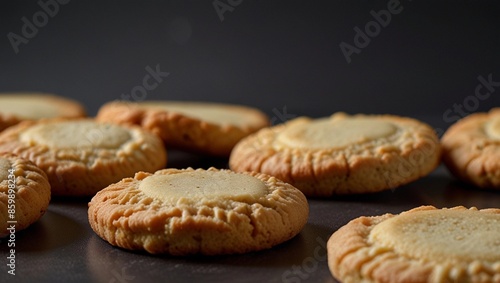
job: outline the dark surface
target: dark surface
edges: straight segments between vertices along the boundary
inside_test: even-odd
[[[104,282],[108,283],[143,282],[336,282],[330,274],[327,265],[325,243],[333,232],[352,219],[364,215],[380,215],[386,213],[398,213],[422,205],[433,205],[437,207],[474,206],[479,208],[498,207],[500,203],[500,193],[496,192],[476,190],[456,181],[450,177],[444,167],[439,167],[435,172],[424,178],[395,190],[372,194],[324,199],[309,199],[310,215],[308,223],[299,235],[287,242],[268,250],[241,255],[206,257],[182,257],[154,256],[143,253],[132,252],[113,247],[96,235],[90,228],[87,218],[87,203],[89,199],[53,199],[45,216],[30,228],[16,234],[17,276],[8,276],[3,270],[0,278],[10,279],[4,282]],[[206,168],[212,166],[223,167],[228,162],[222,159],[213,160],[176,152],[172,154],[171,167],[182,167],[188,163],[193,166]],[[1,247],[2,254],[7,252],[6,243],[2,242]]]
[[[40,91],[53,93],[80,100],[92,116],[104,102],[120,99],[141,83],[147,72],[144,68],[159,65],[161,71],[170,73],[156,88],[148,92],[144,99],[201,100],[244,104],[257,107],[268,114],[275,124],[299,115],[318,117],[341,111],[352,113],[389,113],[419,118],[429,123],[440,133],[461,116],[500,105],[499,91],[493,88],[491,95],[465,107],[466,102],[471,103],[481,75],[500,82],[500,38],[498,34],[500,7],[499,1],[401,1],[402,12],[392,16],[390,23],[347,63],[339,47],[341,41],[353,45],[354,27],[362,28],[373,19],[370,11],[385,10],[389,1],[243,1],[220,19],[211,1],[73,1],[60,6],[58,13],[25,44],[21,44],[17,55],[6,36],[10,33],[22,34],[23,16],[30,20],[41,8],[36,1],[3,1],[0,13],[0,91]],[[367,195],[324,200],[310,199],[310,220],[302,233],[291,241],[267,251],[238,256],[177,258],[152,256],[124,251],[110,246],[95,235],[87,223],[86,200],[53,199],[46,215],[29,229],[17,234],[17,276],[6,275],[6,266],[0,259],[0,282],[330,282],[335,282],[328,272],[322,244],[335,230],[357,216],[400,212],[420,205],[500,207],[500,193],[474,190],[454,181],[442,167],[428,177],[393,191]],[[168,167],[224,167],[228,161],[192,155],[170,154]],[[3,241],[0,245],[3,260],[7,247]]]

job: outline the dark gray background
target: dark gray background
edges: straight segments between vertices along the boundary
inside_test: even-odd
[[[73,1],[59,7],[58,13],[47,22],[27,44],[21,44],[17,56],[6,35],[11,32],[21,35],[22,17],[32,20],[34,14],[42,9],[36,1],[4,1],[0,10],[0,91],[44,91],[75,98],[85,103],[90,115],[94,115],[101,104],[129,93],[133,87],[140,85],[146,73],[145,67],[160,65],[161,70],[170,74],[157,88],[147,94],[146,99],[203,100],[245,104],[258,107],[271,116],[287,107],[287,113],[296,115],[325,116],[337,111],[375,113],[389,113],[419,117],[429,115],[440,117],[456,103],[462,105],[467,96],[473,96],[479,75],[492,75],[494,81],[500,81],[500,5],[495,1],[460,1],[401,1],[402,12],[393,16],[387,27],[383,28],[360,53],[352,55],[352,62],[348,64],[339,47],[341,41],[354,45],[355,26],[363,29],[373,18],[369,11],[385,9],[390,1],[243,1],[232,10],[224,13],[221,21],[211,1]],[[500,103],[497,92],[471,109],[482,112]],[[442,126],[447,126],[451,122],[442,120]]]
[[[402,12],[392,16],[391,21],[360,53],[352,55],[352,62],[348,64],[339,47],[342,41],[353,45],[354,27],[364,28],[373,18],[369,11],[386,9],[388,1],[243,1],[220,19],[211,1],[73,1],[59,7],[59,12],[15,53],[7,36],[11,32],[21,35],[23,16],[31,20],[41,8],[36,1],[2,1],[0,12],[0,91],[43,91],[74,98],[85,104],[90,115],[94,115],[101,104],[120,98],[142,83],[147,66],[160,66],[161,71],[171,73],[158,87],[147,94],[147,99],[200,100],[236,103],[258,107],[278,123],[295,115],[324,116],[339,111],[354,113],[390,113],[421,118],[437,128],[445,129],[453,122],[442,115],[473,98],[479,75],[500,82],[500,5],[495,1],[401,1]],[[86,199],[53,199],[45,216],[30,228],[17,234],[18,277],[6,275],[5,259],[1,260],[0,281],[17,282],[285,282],[336,282],[330,275],[325,257],[315,258],[314,251],[319,249],[324,256],[323,242],[335,231],[350,220],[361,215],[378,215],[388,212],[397,213],[420,205],[498,207],[500,196],[497,192],[479,191],[454,180],[441,165],[429,176],[395,190],[375,194],[331,199],[310,199],[310,218],[304,230],[295,238],[270,250],[235,256],[180,258],[134,253],[112,247],[95,235],[88,225]],[[175,153],[169,156],[169,167],[223,167],[228,161]],[[499,91],[494,90],[488,99],[480,99],[465,112],[485,111],[500,104]],[[2,240],[0,246],[2,256],[7,253],[7,244]],[[295,267],[298,273],[287,276]]]

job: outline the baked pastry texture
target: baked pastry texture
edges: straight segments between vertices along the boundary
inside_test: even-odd
[[[467,282],[474,283],[485,282],[500,283],[500,209],[487,209],[479,210],[475,208],[456,207],[448,209],[440,209],[430,206],[424,206],[396,215],[389,214],[373,217],[361,217],[351,221],[333,234],[327,244],[328,264],[333,276],[343,283],[401,282],[424,283]]]
[[[445,133],[442,138],[443,156],[443,161],[449,169],[457,178],[481,188],[500,189],[500,108],[495,108],[486,113],[478,113],[472,114],[460,120],[451,126]]]
[[[437,167],[440,161],[440,146],[438,137],[428,125],[414,119],[388,115],[348,115],[344,113],[336,113],[330,117],[319,119],[300,117],[274,127],[263,129],[239,142],[232,151],[229,163],[233,171],[256,171],[274,176],[297,187],[308,196],[329,196],[339,194],[364,193],[379,191],[396,187],[410,182],[428,174]]]
[[[43,216],[49,204],[51,196],[51,189],[46,174],[39,168],[29,161],[9,153],[0,153],[0,237],[8,236],[13,226],[15,232],[25,229]]]
[[[1,131],[22,121],[27,120],[36,120],[44,118],[70,118],[85,117],[86,113],[84,107],[78,102],[73,100],[50,94],[38,93],[0,93],[0,131]]]
[[[236,143],[244,137],[264,127],[268,126],[269,120],[265,114],[256,109],[244,106],[217,103],[197,102],[157,101],[148,101],[139,103],[111,102],[104,105],[98,110],[97,120],[122,124],[136,124],[160,136],[168,148],[178,148],[189,151],[216,156],[228,156]]]
[[[166,163],[166,152],[162,142],[158,137],[137,127],[116,125],[107,123],[99,123],[91,119],[54,119],[35,122],[25,121],[0,133],[0,151],[8,151],[32,161],[46,173],[50,182],[53,195],[64,196],[91,196],[108,185],[130,176],[141,170],[153,172],[164,167]]]
[[[144,250],[153,254],[189,255],[194,254],[214,255],[243,253],[267,249],[290,239],[300,232],[306,223],[309,211],[307,200],[301,192],[292,186],[268,175],[256,173],[236,173],[229,170],[219,170],[212,168],[206,170],[182,169],[168,169],[160,170],[153,174],[140,172],[133,178],[127,178],[106,188],[95,195],[89,204],[88,216],[91,227],[99,236],[113,245],[132,250]]]

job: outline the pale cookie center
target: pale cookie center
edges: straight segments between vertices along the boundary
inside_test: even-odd
[[[144,179],[138,188],[148,196],[162,200],[174,204],[181,199],[186,199],[190,201],[228,199],[239,201],[251,201],[267,194],[267,187],[265,183],[254,177],[246,175],[240,174],[217,172],[210,172],[206,171],[202,172],[188,172],[169,175],[153,175]]]
[[[385,221],[375,226],[370,235],[370,241],[376,245],[392,249],[397,253],[411,258],[428,260],[435,262],[442,262],[454,259],[467,262],[479,260],[494,262],[500,260],[500,215],[473,211],[461,211],[438,210],[434,211],[423,211],[396,216]]]
[[[392,135],[396,131],[396,127],[391,123],[375,119],[361,118],[346,119],[334,121],[327,118],[315,120],[310,123],[299,124],[287,128],[277,136],[277,141],[292,148],[304,148],[319,149],[344,147],[353,144],[363,143],[382,138]]]
[[[255,118],[250,115],[246,115],[246,112],[237,110],[229,107],[198,104],[188,104],[176,103],[166,104],[142,103],[142,105],[150,108],[154,108],[177,113],[196,119],[219,125],[223,125],[246,126],[255,122]]]
[[[487,135],[492,138],[500,140],[500,117],[496,117],[491,121],[487,123],[486,122],[485,128]]]
[[[12,115],[20,118],[29,119],[51,118],[59,116],[61,112],[59,108],[49,101],[45,101],[37,99],[21,97],[2,97],[0,100],[0,113]],[[35,100],[35,103],[31,102]]]
[[[42,145],[54,148],[94,148],[117,149],[126,142],[131,139],[130,133],[124,128],[115,125],[105,124],[101,124],[90,121],[66,121],[62,122],[36,125],[29,128],[20,135],[20,140],[25,143],[32,145]]]
[[[7,180],[8,178],[9,173],[8,170],[11,169],[11,164],[9,160],[5,158],[0,158],[0,182],[4,180]]]

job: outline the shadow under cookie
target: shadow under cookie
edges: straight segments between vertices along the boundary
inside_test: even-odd
[[[227,157],[219,157],[194,153],[173,149],[168,149],[168,167],[173,168],[189,168],[187,167],[196,168],[200,168],[207,169],[211,167],[222,169],[229,169],[228,161],[229,162]]]
[[[86,237],[87,237],[85,228],[78,224],[78,222],[60,213],[53,211],[50,208],[41,219],[29,227],[25,230],[17,232],[16,237],[15,248],[16,252],[30,253],[47,252],[62,248]],[[36,235],[36,240],[31,236]],[[2,245],[2,249],[7,246],[6,245]]]

